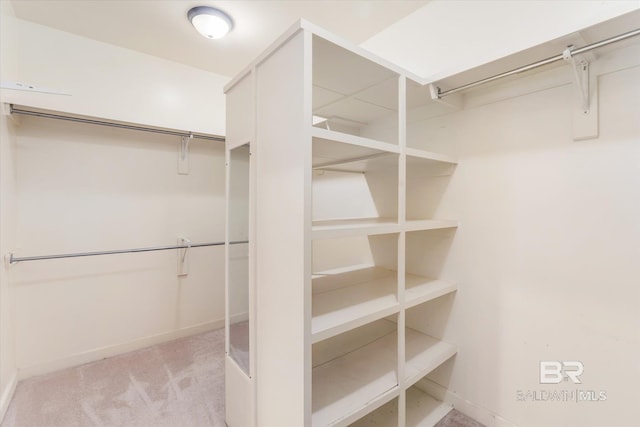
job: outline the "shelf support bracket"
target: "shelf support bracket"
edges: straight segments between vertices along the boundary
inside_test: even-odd
[[[578,108],[574,109],[573,120],[573,138],[575,141],[588,139],[597,138],[599,133],[598,126],[598,100],[597,77],[593,77],[590,71],[590,64],[585,58],[574,56],[572,52],[574,46],[570,46],[562,52],[564,60],[568,62],[572,69],[574,84],[579,102]]]
[[[193,139],[193,135],[191,132],[188,137],[183,137],[181,138],[179,155],[178,160],[178,174],[185,175],[189,175],[189,144]]]

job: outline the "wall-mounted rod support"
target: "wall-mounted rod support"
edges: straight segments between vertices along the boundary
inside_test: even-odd
[[[177,247],[183,247],[183,249],[180,249],[177,253],[178,264],[177,273],[178,276],[184,276],[188,275],[189,271],[189,250],[191,246],[191,241],[187,238],[182,237],[178,238]]]
[[[18,108],[11,104],[9,113],[54,119],[83,123],[139,131],[176,136],[198,139],[225,142],[225,136],[200,134],[196,133],[164,129],[114,122],[103,120],[85,118],[35,111]]]
[[[16,257],[11,253],[7,254],[6,258],[9,264],[14,264],[19,262],[67,258],[119,254],[158,251],[193,248],[197,247],[220,246],[225,245],[225,242],[213,242],[209,243],[190,243],[187,245],[179,245],[139,248],[118,250],[102,251],[64,254],[22,257]],[[230,245],[243,244],[247,244],[249,241],[231,241]]]
[[[568,47],[563,53],[563,59],[569,63],[572,66],[575,86],[580,97],[580,103],[581,109],[584,114],[588,114],[590,107],[589,62],[576,56],[573,51],[573,47]]]
[[[468,89],[506,77],[524,72],[565,59],[564,53],[527,65],[499,74],[455,88],[444,91],[437,87],[432,92],[432,98],[435,92],[435,99],[439,99],[445,96],[451,95]],[[572,50],[571,54],[575,56],[607,45],[640,35],[640,29],[636,29],[607,39],[578,48]]]
[[[181,137],[179,154],[178,157],[178,174],[185,175],[189,175],[189,143],[194,137],[192,133],[189,137]]]

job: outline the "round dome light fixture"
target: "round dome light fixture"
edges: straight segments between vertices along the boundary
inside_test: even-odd
[[[198,6],[190,9],[187,14],[188,19],[199,33],[203,36],[210,39],[218,39],[223,37],[233,28],[233,22],[229,15],[219,9],[207,6]]]

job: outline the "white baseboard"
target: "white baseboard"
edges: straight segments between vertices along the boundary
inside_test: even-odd
[[[82,352],[58,359],[19,368],[18,379],[20,380],[91,362],[102,359],[137,350],[157,344],[224,327],[224,319],[208,322],[184,328],[139,339],[132,341]]]
[[[11,378],[2,392],[0,396],[0,423],[2,422],[9,406],[15,391],[17,385],[18,379],[18,372],[17,370],[12,374]]]
[[[230,324],[233,324],[241,322],[248,321],[249,319],[249,315],[248,311],[246,312],[238,313],[234,315],[231,315],[229,320]]]
[[[442,386],[426,378],[424,378],[415,385],[428,394],[444,402],[452,405],[455,409],[464,414],[483,424],[487,427],[518,427],[516,424],[507,420],[490,410],[486,408],[469,401],[454,393]]]

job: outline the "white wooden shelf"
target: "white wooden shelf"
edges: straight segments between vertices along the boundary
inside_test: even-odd
[[[398,396],[399,390],[397,375],[397,333],[390,333],[375,341],[341,357],[332,360],[313,369],[312,376],[312,425],[316,427],[337,426],[345,426],[357,420],[382,404]]]
[[[455,228],[458,226],[458,221],[454,220],[447,220],[425,219],[408,219],[404,227],[405,231],[419,231],[440,229]]]
[[[457,350],[455,346],[409,328],[405,329],[405,340],[406,344],[405,349],[406,358],[405,371],[405,382],[406,386],[410,386],[439,366],[444,362],[456,354]]]
[[[439,401],[416,387],[411,387],[406,392],[406,427],[432,427],[444,418],[454,407],[446,403]],[[367,415],[350,426],[353,427],[370,427],[374,426],[385,427],[394,427],[398,425],[398,401],[392,401],[383,406],[379,409]]]
[[[315,142],[336,142],[346,144],[364,149],[375,150],[382,152],[394,153],[399,154],[401,150],[399,146],[393,144],[372,139],[349,134],[316,127],[311,127],[311,134]]]
[[[381,152],[374,152],[374,153],[356,157],[334,159],[320,158],[314,156],[314,170],[320,171],[355,172],[361,173],[370,172],[382,172],[397,177],[398,171],[398,155],[393,153]]]
[[[456,165],[457,161],[454,157],[438,153],[407,147],[405,151],[407,155],[407,164],[425,165],[430,163],[437,164],[444,163],[452,165]]]
[[[349,427],[398,427],[398,400],[394,400],[389,402],[350,425]]]
[[[428,151],[439,149],[440,139],[434,140],[421,123],[410,131],[406,123],[423,121],[423,113],[413,114],[413,108],[431,103],[425,88],[406,81],[417,77],[303,20],[278,39],[248,69],[226,86],[229,141],[243,143],[255,137],[270,142],[249,172],[248,181],[252,183],[248,204],[259,208],[247,211],[250,234],[260,243],[248,261],[250,270],[256,272],[248,283],[250,296],[263,287],[270,290],[248,306],[252,349],[259,342],[270,344],[251,352],[252,366],[270,368],[249,378],[231,363],[225,392],[230,396],[225,415],[239,425],[310,420],[313,427],[346,427],[387,404],[407,414],[408,423],[389,422],[381,425],[398,427],[430,425],[449,410],[411,386],[456,353],[456,347],[404,326],[419,327],[417,306],[456,290],[456,285],[437,279],[440,263],[444,262],[457,221],[431,218],[444,211],[448,186],[457,163],[455,157]],[[436,280],[406,273],[434,274]],[[314,269],[338,268],[331,271],[317,273]]]
[[[371,235],[392,233],[396,233],[401,230],[396,218],[358,218],[354,219],[318,220],[312,222],[312,239],[333,238]]]
[[[406,392],[406,427],[432,427],[445,417],[453,408],[451,405],[437,400],[431,396],[425,393],[416,387],[411,387]]]
[[[350,276],[353,277],[355,271],[348,271],[344,273],[314,278],[314,287],[322,281],[326,282],[328,278],[335,283],[349,284],[339,288],[313,294],[312,301],[312,344],[398,312],[400,307],[397,297],[397,272],[387,269],[383,277],[371,277],[356,283],[349,283]]]
[[[396,372],[397,356],[397,333],[392,332],[350,353],[332,360],[313,369],[313,426],[345,425],[361,417],[395,396],[398,388]],[[406,360],[405,369],[405,386],[409,387],[455,354],[457,349],[452,345],[408,328],[405,331]]]
[[[333,282],[344,284],[340,287],[322,292],[314,293],[312,300],[312,344],[398,312],[399,304],[396,296],[397,288],[397,271],[387,270],[385,277],[371,277],[355,283],[349,283],[348,276],[355,272],[348,270],[343,273],[334,274],[330,276]],[[448,282],[415,275],[407,274],[405,280],[405,308],[409,308],[434,299],[456,290],[456,285]],[[314,280],[314,284],[322,280],[326,281],[328,275],[324,274]]]
[[[350,219],[314,220],[312,224],[312,239],[333,238],[370,235],[394,233],[400,232],[403,229],[408,232],[415,231],[421,231],[441,229],[457,228],[458,222],[454,220],[407,220],[404,226],[400,225],[395,218],[356,218]]]
[[[449,293],[453,292],[458,288],[455,284],[441,280],[409,274],[405,274],[405,308],[409,308],[429,301]]]

